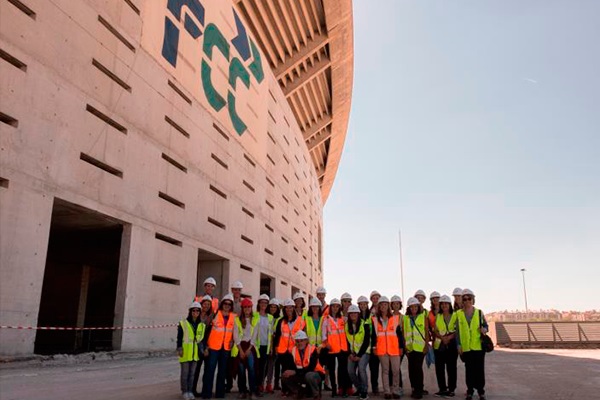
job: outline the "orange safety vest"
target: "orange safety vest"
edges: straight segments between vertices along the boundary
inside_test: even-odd
[[[297,369],[304,369],[308,367],[310,363],[310,359],[313,353],[317,348],[313,345],[308,344],[305,350],[304,354],[304,358],[301,358],[299,350],[294,346],[292,350],[291,350],[294,360]],[[320,373],[325,374],[325,370],[321,365],[318,360],[314,371]]]
[[[391,356],[397,356],[401,355],[400,344],[396,332],[399,322],[399,316],[396,315],[389,318],[385,328],[378,320],[376,316],[372,317],[373,324],[377,337],[376,347],[374,353],[378,356],[388,355]]]
[[[216,350],[220,350],[223,348],[227,351],[231,350],[233,341],[233,332],[236,315],[235,313],[230,313],[227,325],[225,325],[223,316],[221,311],[218,312],[212,322],[212,328],[207,342],[209,349]]]
[[[327,337],[325,344],[328,344],[330,354],[336,354],[342,351],[348,351],[347,341],[345,333],[345,322],[343,317],[335,319],[329,315],[326,319],[327,323],[326,329]]]
[[[299,331],[305,328],[305,319],[301,317],[297,317],[292,328],[291,333],[289,327],[288,322],[283,319],[281,321],[281,334],[278,345],[276,350],[278,354],[282,354],[292,350],[294,346],[294,341],[293,336]]]
[[[211,302],[212,304],[212,313],[215,314],[217,313],[219,304],[219,299],[215,296],[211,296],[212,298]],[[201,303],[202,299],[204,296],[203,294],[202,296],[196,295],[194,301],[199,302]]]

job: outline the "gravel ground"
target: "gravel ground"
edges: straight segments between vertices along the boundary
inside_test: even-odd
[[[123,359],[101,356],[92,361],[89,356],[52,362],[35,360],[24,363],[5,363],[0,368],[0,396],[1,400],[20,399],[88,399],[92,400],[119,399],[179,399],[179,368],[176,358],[162,355],[150,357],[127,357]],[[600,399],[600,350],[497,350],[486,356],[486,389],[489,399]],[[425,369],[426,380],[425,385],[430,393],[437,391],[434,369]],[[459,380],[456,398],[462,398],[465,391],[464,380],[464,366],[459,362]],[[404,387],[409,387],[407,364],[405,359],[402,364]],[[237,393],[228,394],[228,399],[237,399]],[[264,399],[280,397],[279,395],[269,395]],[[329,393],[324,393],[323,399],[330,399]],[[425,398],[436,398],[430,395]]]

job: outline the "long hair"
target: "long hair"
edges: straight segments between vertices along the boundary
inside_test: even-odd
[[[437,310],[434,305],[433,300],[430,300],[430,306],[431,304],[430,310],[432,311],[433,315],[437,315],[441,310],[439,302]]]
[[[271,305],[270,303],[267,309],[267,313],[272,315],[274,319],[278,319],[281,315],[281,311],[279,307],[280,306],[276,306],[276,310],[275,313],[271,314],[270,311]]]
[[[246,328],[247,320],[248,320],[252,321],[253,315],[252,311],[251,313],[250,311],[250,316],[246,317],[246,316],[243,309],[239,317],[243,328],[244,329]]]
[[[406,315],[413,316],[417,316],[423,312],[423,307],[420,303],[415,314],[412,314],[411,309],[412,311],[412,307],[407,307],[406,314]]]
[[[342,307],[340,306],[337,313],[336,314],[335,316],[330,310],[330,314],[329,315],[333,318],[341,318],[342,316]],[[331,310],[331,305],[330,308]]]
[[[356,334],[360,329],[361,325],[362,323],[363,325],[363,321],[359,315],[356,323],[352,322],[349,318],[346,322],[346,326],[348,326],[348,333],[352,335]],[[356,330],[355,328],[356,325]]]
[[[376,315],[379,322],[382,323],[382,320],[384,316],[381,311],[380,306],[380,302],[377,306]],[[389,318],[393,316],[391,309],[391,303],[388,307],[386,317]]]
[[[298,316],[296,312],[295,307],[292,312],[292,316],[291,320],[288,316],[287,312],[284,310],[283,314],[283,318],[281,318],[287,322],[291,322],[295,321]]]
[[[312,309],[314,308],[310,306],[307,312],[307,316],[312,318],[313,317],[314,317]],[[323,314],[321,307],[318,307],[318,313],[317,317],[321,318]]]

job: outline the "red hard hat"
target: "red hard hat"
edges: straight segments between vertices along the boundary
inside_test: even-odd
[[[241,306],[244,307],[252,307],[253,305],[253,304],[252,300],[248,298],[244,298],[241,302]]]

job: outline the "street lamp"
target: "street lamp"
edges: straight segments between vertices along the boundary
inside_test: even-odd
[[[524,295],[525,305],[527,316],[529,312],[528,309],[527,296],[525,280],[525,273],[526,269],[524,268],[523,267],[520,271],[522,272],[523,285]]]

